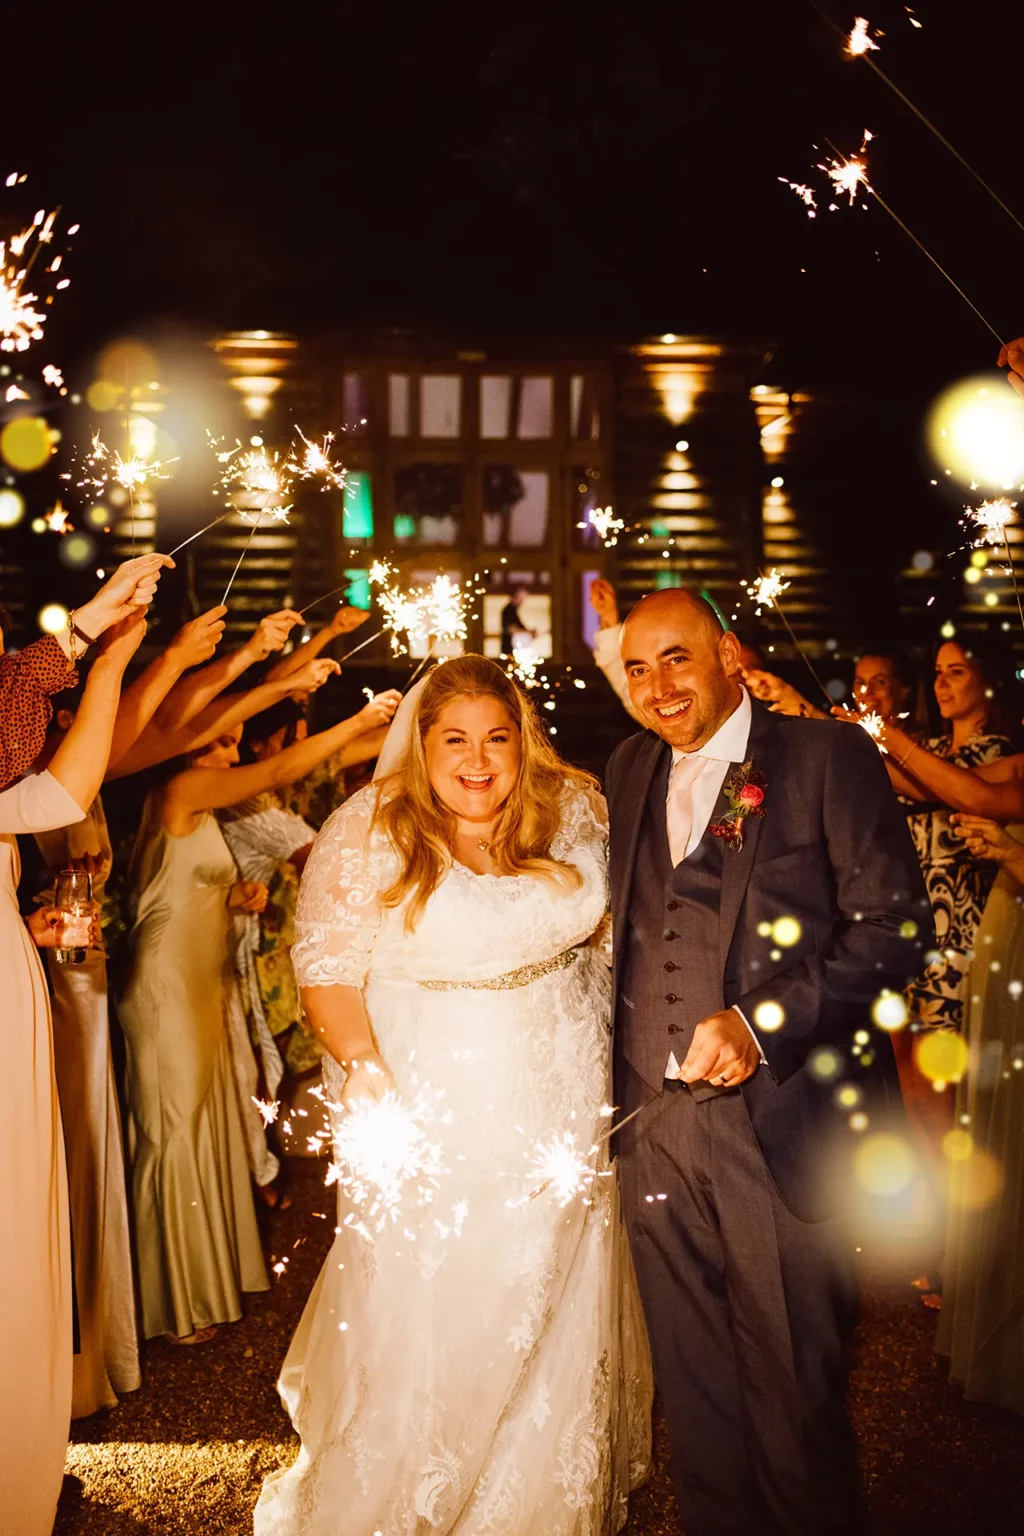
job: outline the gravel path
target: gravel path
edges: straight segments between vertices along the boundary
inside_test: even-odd
[[[250,1299],[246,1320],[223,1330],[211,1344],[192,1350],[151,1343],[147,1352],[144,1387],[114,1410],[74,1423],[66,1470],[79,1482],[67,1481],[54,1536],[212,1536],[251,1533],[251,1513],[264,1476],[293,1457],[296,1443],[273,1387],[277,1369],[330,1241],[333,1225],[332,1201],[322,1184],[322,1168],[302,1161],[295,1163],[294,1206],[265,1223],[269,1253],[289,1263],[269,1294]],[[866,1277],[864,1315],[857,1346],[852,1408],[861,1442],[870,1536],[1019,1536],[1024,1529],[1024,1420],[964,1401],[946,1380],[930,1349],[935,1322],[897,1277],[874,1271]],[[664,1433],[659,1425],[657,1471],[636,1497],[625,1536],[681,1536],[665,1474]]]

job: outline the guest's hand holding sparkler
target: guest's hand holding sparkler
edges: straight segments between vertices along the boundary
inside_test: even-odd
[[[368,1048],[346,1059],[342,1064],[346,1070],[346,1079],[341,1096],[341,1101],[345,1108],[351,1111],[361,1104],[382,1100],[386,1094],[395,1092],[395,1084],[390,1070],[376,1049]]]
[[[997,357],[997,366],[1008,368],[1007,382],[1020,395],[1024,398],[1024,336],[1003,344]]]
[[[95,640],[113,625],[151,604],[163,568],[173,568],[174,563],[167,555],[151,554],[124,562],[93,598],[75,611],[76,634],[83,644]]]
[[[260,621],[257,629],[243,648],[251,652],[253,661],[263,660],[271,653],[282,649],[292,628],[297,624],[302,624],[302,616],[294,610],[284,609],[269,615]]]
[[[1019,883],[1024,883],[1024,846],[1004,827],[989,819],[974,815],[954,814],[950,821],[955,833],[963,839],[972,855],[979,860],[992,861],[1007,869]]]
[[[777,675],[759,669],[747,669],[742,672],[743,681],[752,697],[766,704],[775,712],[791,716],[826,719],[826,714],[808,701],[793,686]]]
[[[219,605],[185,624],[176,634],[168,647],[168,653],[182,673],[211,660],[225,631],[224,615],[228,612],[225,606]]]
[[[376,731],[381,727],[389,725],[402,700],[402,695],[398,690],[389,689],[373,697],[353,718],[360,725],[361,731]]]
[[[292,695],[304,695],[319,688],[333,675],[339,675],[341,671],[340,664],[329,658],[311,657],[303,660],[301,667],[288,675],[286,680],[290,686],[285,691]]]
[[[364,622],[370,614],[365,610],[342,604],[326,626],[308,640],[280,659],[267,673],[267,680],[285,677],[298,670],[310,658],[318,655],[338,636],[349,632]]]
[[[619,623],[619,610],[615,590],[610,582],[602,578],[597,578],[591,583],[589,595],[591,606],[597,615],[602,629],[612,628]]]

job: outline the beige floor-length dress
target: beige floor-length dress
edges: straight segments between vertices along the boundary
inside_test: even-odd
[[[135,922],[129,940],[128,967],[118,1009],[126,1040],[129,1137],[143,1331],[146,1338],[165,1333],[185,1336],[204,1326],[237,1320],[242,1314],[241,1292],[268,1289],[256,1218],[247,1152],[229,1046],[225,1002],[235,984],[229,941],[228,893],[238,874],[215,817],[206,814],[193,832],[180,838],[167,834],[160,820],[160,791],[148,798],[132,864]]]
[[[0,1439],[0,1529],[22,1536],[50,1536],[61,1487],[71,1406],[72,1334],[69,1228],[65,1156],[54,1069],[49,1002],[40,958],[19,914],[17,896],[20,862],[15,833],[34,833],[80,820],[84,814],[50,772],[26,777],[0,795],[0,974],[3,978],[3,1009],[0,1015],[0,1081],[3,1085],[3,1110],[0,1114]]]
[[[121,1121],[111,1053],[106,954],[95,948],[80,965],[59,965],[52,951],[46,955],[52,991],[55,1066],[66,1141],[74,1267],[79,1326],[79,1347],[73,1366],[72,1418],[87,1416],[101,1408],[116,1406],[119,1394],[135,1390],[141,1385]],[[101,864],[92,881],[93,897],[101,905],[113,857],[101,798],[97,797],[84,819],[72,826],[37,835],[36,841],[51,872],[92,853]]]

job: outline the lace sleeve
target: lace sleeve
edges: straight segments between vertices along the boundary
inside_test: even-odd
[[[330,816],[316,840],[303,875],[298,898],[295,922],[296,939],[291,952],[294,970],[300,987],[343,985],[361,987],[365,981],[380,920],[379,882],[370,844],[370,826],[377,792],[371,787],[355,795]]]
[[[563,789],[561,822],[552,844],[552,856],[563,860],[575,848],[582,844],[603,862],[607,862],[609,831],[607,806],[603,795],[596,789],[568,785]]]

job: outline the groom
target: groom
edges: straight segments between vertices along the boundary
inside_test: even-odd
[[[871,1026],[871,1005],[883,989],[898,989],[922,967],[921,951],[932,944],[931,916],[907,827],[876,748],[864,731],[838,722],[781,718],[752,703],[739,681],[739,645],[703,599],[679,589],[645,596],[625,623],[620,645],[634,710],[647,729],[620,745],[608,765],[616,1018],[616,1100],[624,1114],[645,1106],[618,1139],[623,1202],[671,1444],[673,1480],[687,1536],[833,1536],[858,1530],[856,1452],[844,1405],[847,1347],[857,1311],[852,1248],[838,1221],[850,1107],[839,1108],[837,1090],[853,1086],[858,1110],[876,1130],[900,1105],[890,1040],[879,1031],[854,1055],[854,1033]]]

